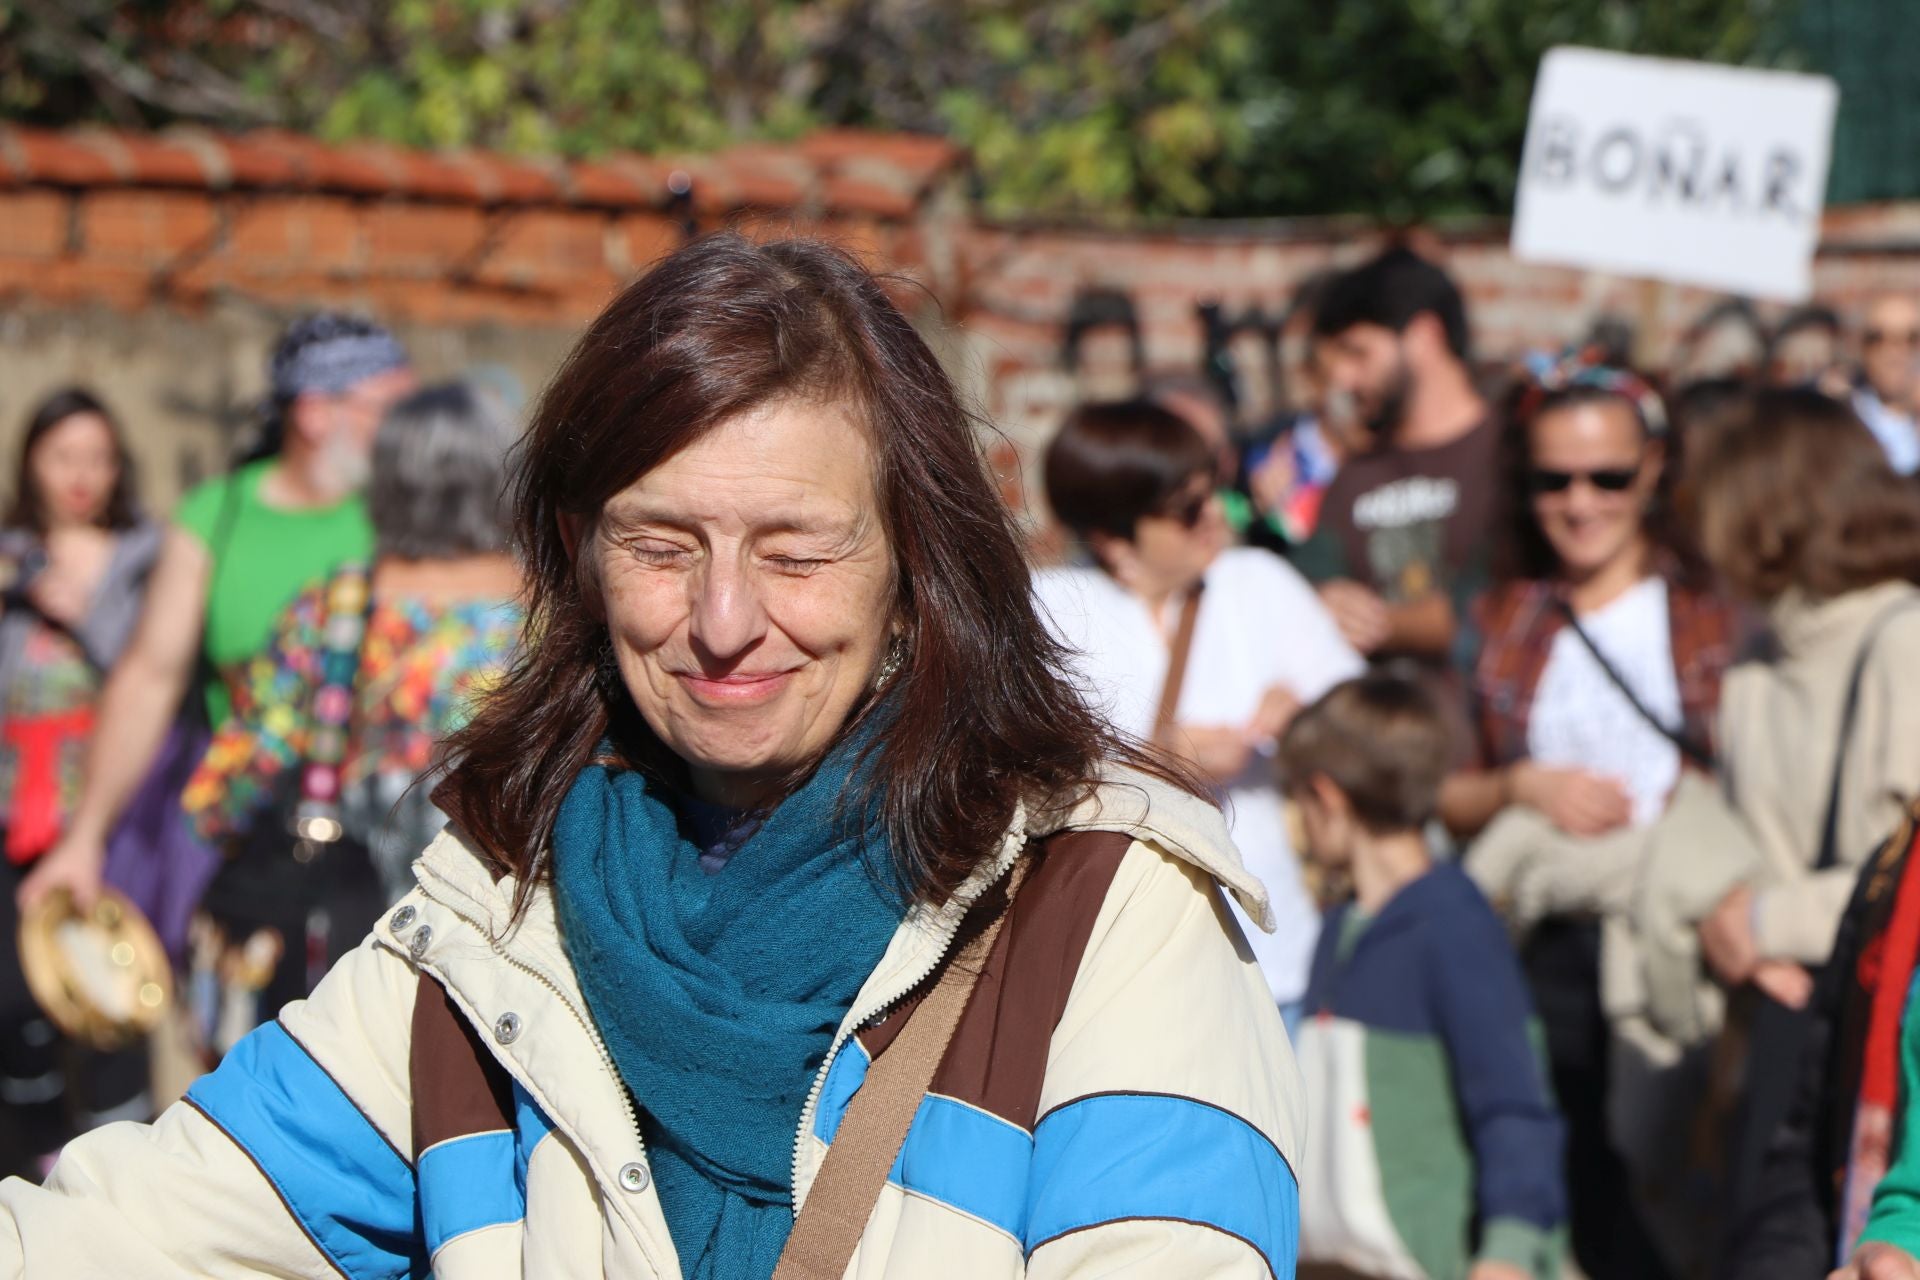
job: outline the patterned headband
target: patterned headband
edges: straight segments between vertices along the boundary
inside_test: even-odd
[[[286,335],[272,357],[270,371],[272,394],[277,401],[288,402],[305,393],[337,394],[370,377],[408,365],[406,351],[389,331],[358,318],[323,312],[298,322]]]
[[[1625,399],[1635,408],[1650,436],[1663,437],[1668,433],[1668,420],[1662,400],[1646,380],[1631,372],[1606,363],[1599,347],[1569,348],[1556,358],[1541,352],[1532,353],[1525,359],[1525,369],[1530,385],[1518,404],[1518,415],[1523,421],[1531,419],[1550,396],[1578,389],[1587,389]]]

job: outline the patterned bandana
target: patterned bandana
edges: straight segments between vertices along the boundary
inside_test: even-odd
[[[1634,406],[1650,436],[1660,438],[1668,433],[1668,421],[1662,400],[1647,381],[1630,371],[1606,363],[1599,347],[1570,347],[1555,358],[1539,351],[1526,356],[1524,370],[1531,384],[1518,405],[1518,416],[1523,420],[1531,419],[1548,396],[1578,388],[1586,388],[1620,397]]]
[[[271,393],[275,400],[285,404],[305,393],[338,394],[369,377],[408,365],[406,351],[389,331],[366,319],[335,312],[320,312],[293,322],[277,344],[270,360]]]

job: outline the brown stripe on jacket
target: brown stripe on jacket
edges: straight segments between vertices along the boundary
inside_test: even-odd
[[[481,1043],[477,1032],[437,981],[422,973],[415,1004],[409,1069],[413,1112],[413,1149],[416,1159],[431,1146],[453,1138],[513,1128],[510,1076]]]
[[[1030,1132],[1034,1126],[1053,1033],[1064,1010],[1095,922],[1121,861],[1134,841],[1130,835],[1108,832],[1067,832],[1028,846],[1031,866],[932,1083],[932,1091],[983,1109]],[[858,1033],[862,1045],[874,1058],[885,1051],[932,984],[932,976],[881,1022]],[[1004,890],[997,885],[970,910],[950,954],[1004,908]],[[1009,970],[1016,974],[1012,989],[1005,984]]]

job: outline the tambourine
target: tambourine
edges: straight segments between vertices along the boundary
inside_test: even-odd
[[[27,986],[44,1012],[67,1036],[104,1050],[117,1049],[152,1032],[172,1000],[172,971],[162,943],[145,917],[122,893],[104,886],[90,913],[80,913],[66,889],[51,892],[21,918],[18,946]]]

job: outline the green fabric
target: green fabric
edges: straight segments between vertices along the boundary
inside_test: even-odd
[[[1434,1037],[1367,1027],[1365,1038],[1365,1068],[1371,1127],[1388,1215],[1405,1248],[1431,1280],[1463,1280],[1477,1261],[1507,1262],[1542,1280],[1560,1276],[1565,1230],[1545,1231],[1523,1220],[1498,1217],[1480,1225],[1477,1249],[1472,1238],[1475,1215],[1475,1161],[1452,1089],[1452,1064],[1443,1041]],[[1368,922],[1355,927],[1346,921],[1339,945],[1350,949]],[[1542,1065],[1546,1061],[1542,1031],[1536,1022],[1528,1030]]]
[[[1369,1026],[1365,1038],[1365,1071],[1376,1157],[1389,1216],[1406,1249],[1430,1280],[1464,1280],[1470,1264],[1470,1231],[1474,1216],[1474,1163],[1451,1087],[1452,1067],[1444,1043],[1437,1037],[1396,1032]]]
[[[1373,920],[1373,916],[1361,910],[1357,904],[1348,909],[1341,918],[1340,934],[1336,941],[1335,962],[1343,965],[1350,957],[1360,938]]]
[[[552,839],[555,896],[565,949],[621,1078],[642,1110],[654,1186],[688,1280],[763,1280],[771,1274],[793,1224],[791,1164],[795,1133],[812,1081],[858,991],[882,956],[904,913],[903,898],[879,879],[891,863],[883,824],[850,800],[864,791],[859,761],[869,735],[854,734],[823,761],[806,784],[780,802],[717,871],[708,873],[671,794],[639,774],[590,765],[575,779],[558,815]]]
[[[1901,1029],[1899,1098],[1891,1164],[1875,1189],[1868,1219],[1860,1242],[1875,1241],[1896,1246],[1920,1257],[1920,1127],[1912,1123],[1915,1100],[1920,1098],[1920,1017],[1914,1017],[1914,1003],[1910,997]]]
[[[1491,1220],[1482,1228],[1480,1244],[1475,1254],[1474,1262],[1502,1262],[1519,1268],[1536,1277],[1558,1277],[1561,1247],[1558,1237],[1562,1233],[1545,1231],[1521,1219],[1504,1217]]]
[[[1350,572],[1343,545],[1323,521],[1309,538],[1293,550],[1289,558],[1294,568],[1312,583],[1318,585],[1349,576]]]
[[[260,498],[261,483],[275,461],[271,459],[244,466],[231,474],[199,486],[181,501],[173,522],[200,542],[214,561],[204,621],[202,652],[221,679],[209,682],[206,694],[210,723],[220,725],[231,709],[227,683],[240,665],[266,650],[281,612],[307,587],[347,561],[369,559],[373,553],[373,533],[362,498],[356,497],[330,507],[294,511],[269,507]]]
[[[1221,503],[1226,520],[1230,529],[1236,536],[1244,534],[1253,520],[1253,509],[1251,501],[1247,496],[1231,488],[1216,489],[1216,496]]]

